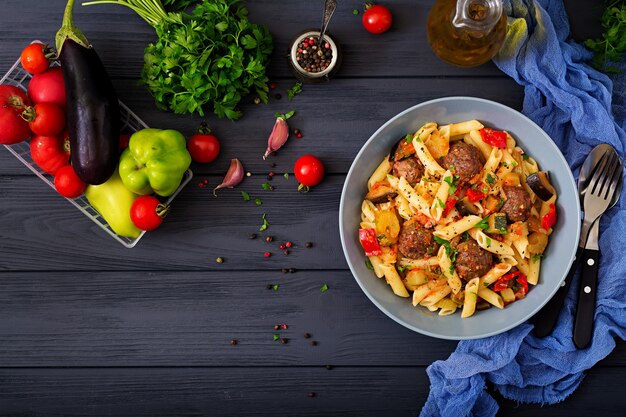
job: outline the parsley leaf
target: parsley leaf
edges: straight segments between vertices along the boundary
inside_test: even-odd
[[[288,173],[284,173],[283,176],[285,179],[289,179],[289,174]]]
[[[530,158],[529,155],[525,154],[523,154],[522,157],[523,160],[528,160]]]
[[[441,199],[438,198],[437,200],[437,204],[440,208],[445,209],[446,206]]]
[[[271,184],[268,182],[266,182],[261,185],[264,190],[270,190],[271,188]]]
[[[262,205],[262,200],[259,198],[255,198],[254,202],[256,206]]]
[[[321,292],[326,292],[329,288],[330,287],[326,284],[324,284],[320,289]]]
[[[262,216],[263,223],[260,227],[259,230],[261,231],[265,231],[268,227],[270,225],[268,221],[266,219],[266,215],[264,212]]]
[[[397,270],[401,272],[407,271],[406,270],[411,268],[411,266],[410,265],[407,265],[403,266],[396,266]]]
[[[368,269],[373,270],[374,270],[374,268],[370,260],[368,258],[366,261],[365,259],[365,264]]]
[[[456,260],[456,256],[457,258],[458,251],[454,249],[452,249],[450,242],[437,236],[432,235],[435,241],[435,242],[445,247],[446,254],[450,259],[453,264]]]
[[[279,284],[274,284],[273,287],[272,287],[274,291],[278,291],[279,287]]]
[[[532,259],[534,263],[538,262],[541,258],[543,258],[544,255],[542,254],[536,254],[534,255],[533,255]]]
[[[280,335],[277,333],[276,332],[273,336],[273,341],[276,341],[280,339]]]
[[[610,62],[618,62],[626,51],[626,18],[626,3],[622,0],[611,0],[606,2],[606,8],[601,18],[603,30],[602,37],[595,39],[587,39],[584,43],[585,46],[594,52],[592,64],[595,68],[608,73],[616,73],[620,72],[614,67],[607,64]]]
[[[487,237],[486,240],[487,248],[491,247],[492,240],[490,239],[492,238]]]
[[[450,187],[448,193],[449,195],[453,195],[456,191],[457,187],[457,183],[459,178],[458,176],[454,176],[451,178],[450,176],[446,176],[445,178],[444,176],[444,182],[446,182],[449,186]]]
[[[250,199],[249,193],[245,192],[247,191],[242,191],[241,194],[243,198],[244,201],[249,201]]]
[[[495,176],[490,173],[488,173],[486,177],[486,180],[488,184],[493,185],[496,183],[496,179]]]
[[[479,228],[483,230],[485,230],[489,228],[488,219],[488,217],[486,217],[482,219],[473,227]]]
[[[289,101],[293,100],[294,97],[302,92],[302,83],[298,82],[296,82],[293,87],[292,87],[287,91],[288,95],[288,99]]]
[[[411,134],[407,134],[405,137],[405,143],[409,144],[411,143],[413,139],[413,135]]]

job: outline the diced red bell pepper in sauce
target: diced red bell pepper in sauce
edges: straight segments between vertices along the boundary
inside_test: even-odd
[[[542,222],[542,228],[546,230],[548,230],[552,228],[556,223],[557,217],[555,204],[551,203],[553,204],[550,204],[549,211],[543,216],[541,220]]]
[[[366,256],[378,256],[382,255],[382,251],[379,243],[376,236],[376,231],[372,227],[367,229],[359,229],[359,236],[360,242],[365,252]]]
[[[498,148],[506,148],[506,142],[507,136],[506,132],[502,131],[498,131],[490,128],[484,128],[480,130],[481,137],[484,142],[490,145],[494,146]]]

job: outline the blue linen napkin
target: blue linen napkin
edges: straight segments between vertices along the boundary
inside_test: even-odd
[[[431,383],[430,393],[420,417],[495,416],[499,406],[484,388],[487,380],[505,397],[519,402],[549,404],[561,402],[576,389],[583,379],[583,373],[609,354],[615,346],[615,336],[626,340],[626,261],[622,253],[626,245],[626,198],[622,198],[616,206],[602,217],[600,242],[601,258],[593,341],[588,348],[579,351],[572,342],[572,328],[578,284],[573,282],[557,325],[552,335],[540,340],[531,333],[533,324],[525,323],[503,334],[479,340],[462,341],[447,360],[434,362],[427,370]],[[621,75],[615,78],[615,84],[605,75],[594,70],[584,63],[592,56],[584,47],[569,39],[569,24],[562,0],[514,0],[504,2],[509,20],[509,27],[504,47],[494,61],[498,67],[526,88],[522,111],[545,130],[563,152],[576,177],[586,156],[596,144],[606,143],[612,144],[623,157],[626,145],[626,63],[620,64]]]

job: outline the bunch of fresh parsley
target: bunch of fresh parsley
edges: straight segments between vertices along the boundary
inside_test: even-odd
[[[623,54],[626,53],[626,0],[609,0],[601,19],[603,30],[602,37],[595,39],[589,39],[584,42],[585,46],[594,52],[592,64],[597,69],[610,73],[617,73],[618,71],[615,67],[608,65],[609,61],[615,62],[619,61]]]
[[[203,107],[212,108],[217,117],[237,120],[243,115],[238,106],[241,100],[252,91],[265,103],[268,98],[268,80],[266,69],[273,46],[272,36],[266,27],[252,23],[247,19],[248,11],[242,0],[204,0],[194,8],[192,15],[181,13],[169,13],[154,25],[159,40],[144,50],[144,66],[141,76],[143,82],[155,99],[159,108],[180,114],[196,112],[203,116]],[[167,4],[176,8],[189,5],[189,1],[167,1]]]

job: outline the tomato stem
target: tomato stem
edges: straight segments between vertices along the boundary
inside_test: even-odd
[[[158,204],[156,208],[156,213],[159,217],[163,219],[164,218],[169,214],[171,208],[170,205],[161,203],[162,204]]]
[[[212,131],[211,130],[208,124],[204,121],[202,123],[201,121],[200,127],[199,127],[197,132],[200,134],[211,134]]]

